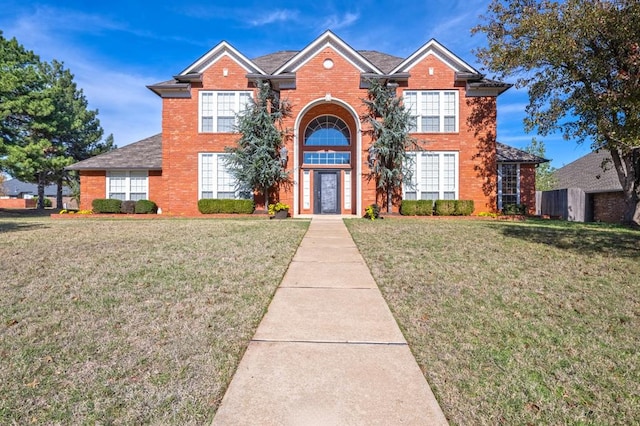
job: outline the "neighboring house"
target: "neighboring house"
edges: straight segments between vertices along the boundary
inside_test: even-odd
[[[0,198],[7,200],[22,199],[35,199],[38,195],[38,188],[37,184],[27,183],[14,178],[6,181],[2,184],[3,189],[0,193]],[[57,185],[49,185],[45,187],[45,197],[51,200],[54,207],[56,203]],[[72,195],[71,190],[64,185],[62,189],[63,202],[68,205],[73,204],[75,207],[75,201],[72,200]],[[0,200],[0,207],[10,206],[13,207],[18,205],[23,206],[27,204],[17,204],[13,202],[3,201]],[[36,203],[27,203],[31,205]]]
[[[292,105],[292,116],[283,123],[292,132],[285,142],[288,153],[286,168],[291,171],[292,184],[275,194],[280,201],[291,204],[291,214],[362,214],[367,205],[383,201],[372,180],[367,179],[370,138],[360,119],[366,110],[363,104],[370,78],[395,85],[412,115],[412,136],[420,140],[420,150],[415,153],[415,182],[404,190],[403,197],[417,199],[474,199],[476,211],[493,211],[506,202],[528,203],[535,188],[533,172],[536,161],[502,145],[496,146],[496,99],[511,85],[486,79],[482,74],[434,40],[429,41],[408,57],[402,58],[375,51],[357,51],[328,30],[300,51],[283,51],[250,59],[226,42],[222,42],[168,81],[148,86],[163,102],[162,133],[141,141],[75,164],[68,168],[81,172],[82,208],[88,208],[94,198],[151,199],[166,213],[180,215],[198,215],[197,201],[202,198],[236,198],[241,196],[225,165],[225,147],[235,145],[239,137],[233,130],[239,113],[256,93],[255,82],[264,79]],[[256,204],[264,207],[264,201],[256,196]]]
[[[583,197],[579,204],[584,206],[584,220],[614,223],[620,223],[623,219],[625,207],[624,194],[610,154],[607,150],[601,150],[586,155],[567,165],[556,170],[555,175],[557,182],[555,188],[559,190],[579,188],[584,195],[577,192],[575,197]]]

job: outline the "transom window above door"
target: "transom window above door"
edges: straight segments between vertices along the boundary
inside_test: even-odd
[[[346,123],[336,116],[324,115],[316,118],[309,123],[304,135],[304,144],[307,146],[350,146],[350,132]]]

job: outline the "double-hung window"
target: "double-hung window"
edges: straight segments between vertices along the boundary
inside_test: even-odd
[[[127,200],[138,201],[136,200],[148,199],[148,173],[146,170],[138,171],[119,171],[108,171],[107,174],[106,184],[107,198],[118,199],[123,201]]]
[[[203,133],[226,132],[233,132],[237,121],[237,115],[245,111],[251,97],[251,91],[199,91],[199,131]]]
[[[250,198],[250,191],[244,191],[240,189],[237,181],[229,171],[226,164],[226,159],[229,154],[219,153],[201,153],[199,156],[199,199],[207,199],[211,198],[222,199],[233,199]]]
[[[409,200],[425,200],[448,199],[450,200],[458,198],[458,152],[450,152],[422,151],[409,153],[410,159],[409,167],[412,169],[412,175],[411,182],[407,182],[404,186],[403,191],[403,198]]]
[[[403,95],[404,105],[410,113],[411,119],[410,132],[435,133],[453,133],[458,132],[458,91],[448,91],[405,91]]]

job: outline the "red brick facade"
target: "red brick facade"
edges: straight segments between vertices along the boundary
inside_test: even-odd
[[[596,193],[591,194],[593,205],[593,220],[597,222],[616,223],[621,223],[624,218],[624,214],[626,206],[623,192],[621,191],[614,192]]]
[[[368,171],[368,151],[371,141],[360,118],[366,112],[362,99],[367,96],[363,75],[379,74],[375,78],[398,83],[397,94],[401,96],[407,91],[447,90],[457,92],[457,132],[412,134],[426,151],[451,152],[457,153],[457,198],[474,200],[476,211],[495,211],[497,207],[496,118],[496,98],[507,86],[482,85],[482,78],[475,70],[434,41],[428,43],[392,70],[382,71],[331,33],[327,32],[293,57],[281,68],[266,73],[260,77],[279,87],[280,96],[291,103],[292,115],[283,123],[292,133],[286,141],[288,156],[287,168],[291,174],[293,186],[281,189],[273,198],[291,205],[293,214],[310,214],[315,212],[319,184],[316,180],[334,172],[339,184],[339,213],[361,215],[366,207],[372,203],[385,204],[384,196],[376,191],[374,182],[365,178]],[[223,42],[190,67],[171,84],[151,86],[162,98],[162,172],[149,172],[149,198],[155,201],[165,214],[198,215],[197,202],[199,198],[199,153],[222,153],[226,147],[234,145],[239,137],[234,133],[204,133],[199,131],[199,91],[254,91],[254,76],[264,71],[227,44]],[[304,164],[303,153],[313,149],[304,145],[304,133],[311,120],[324,115],[336,116],[347,125],[351,138],[349,147],[329,147],[333,151],[350,152],[350,165]],[[105,197],[107,172],[81,171],[82,207],[87,209],[92,199]],[[522,202],[532,206],[535,199],[535,169],[523,165],[521,171]],[[257,207],[263,207],[264,200],[256,198]],[[475,78],[476,85],[470,84],[470,75]],[[279,83],[288,78],[293,84]],[[331,67],[325,66],[327,59],[333,63]]]

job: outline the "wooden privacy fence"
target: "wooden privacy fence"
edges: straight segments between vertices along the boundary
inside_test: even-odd
[[[582,190],[578,188],[563,189],[550,191],[536,191],[536,215],[555,217],[570,221],[583,222],[590,221],[592,213],[590,204],[586,193]]]

